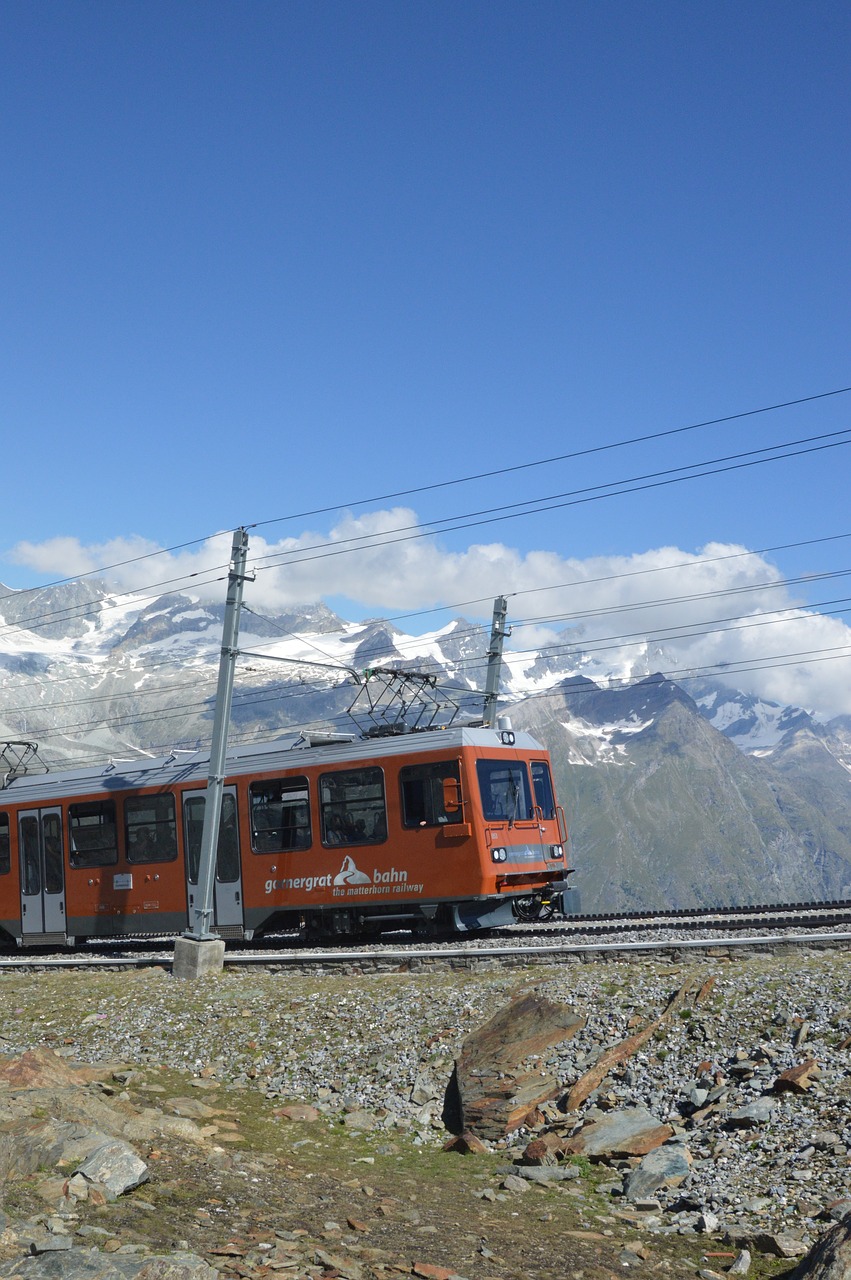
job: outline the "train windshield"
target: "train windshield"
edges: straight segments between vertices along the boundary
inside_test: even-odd
[[[524,762],[518,761],[479,759],[477,763],[477,772],[485,820],[510,822],[531,820],[533,807],[527,769]]]

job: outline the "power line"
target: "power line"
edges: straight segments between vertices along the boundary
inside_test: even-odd
[[[697,632],[693,629],[702,623],[685,624],[691,630],[678,634],[660,634],[671,631],[671,627],[658,629],[647,633],[628,633],[622,636],[606,637],[605,645],[601,640],[584,640],[581,651],[583,655],[600,652],[610,648],[623,648],[625,641],[633,640],[633,647],[655,636],[655,644],[680,639],[694,639],[713,634],[746,629],[757,626],[774,625],[790,621],[813,620],[822,615],[808,614],[802,618],[767,618],[746,622],[740,627],[722,627],[715,625],[706,631]],[[261,694],[255,691],[237,691],[234,706],[238,709],[274,702],[286,702],[296,697],[309,696],[329,691],[327,683],[304,682],[306,686],[293,689],[279,684]],[[119,714],[106,720],[97,721],[98,726],[107,727],[147,723],[150,719],[159,718],[172,719],[209,707],[209,697],[200,703],[186,703],[151,714],[132,717],[128,722],[126,714]],[[521,657],[524,652],[544,658],[552,658],[577,647],[573,645],[555,644],[528,651],[519,651]],[[93,701],[120,701],[122,697],[160,696],[165,691],[153,689],[112,696],[106,695]],[[754,660],[743,659],[720,662],[707,669],[730,668]],[[448,685],[444,683],[440,688],[464,693],[478,692],[472,687],[460,685]],[[61,733],[92,725],[92,721],[88,720],[63,726]],[[468,672],[486,663],[484,657],[466,662],[465,668]],[[12,710],[18,713],[46,709],[42,703],[33,706],[17,707]],[[834,646],[824,650],[802,651],[806,654],[832,654],[836,648],[844,649],[849,646]],[[763,661],[775,664],[778,659],[787,658],[791,661],[796,654],[780,654]],[[741,622],[752,615],[738,615],[717,622]],[[763,665],[745,668],[749,670],[771,669]],[[172,690],[184,690],[186,686],[171,686]],[[824,601],[825,605],[848,602]],[[77,704],[64,702],[63,706]]]
[[[690,560],[652,566],[641,569],[589,578],[578,578],[550,585],[504,592],[511,599],[534,594],[617,581],[648,575],[698,567],[739,559],[762,556],[780,551],[800,549],[804,547],[851,538],[851,532],[832,535],[717,556],[696,558]],[[422,610],[388,616],[383,620],[391,623],[455,609],[459,609],[492,601],[492,595],[451,603]]]
[[[348,503],[341,503],[256,522],[249,527],[260,528],[270,524],[327,514],[342,508],[348,509],[439,490],[485,479],[490,479],[609,451],[637,444],[650,442],[712,426],[720,425],[772,412],[845,394],[851,391],[850,386],[765,406],[658,432],[635,436],[618,441],[533,461],[495,469],[449,480],[378,495]]]
[[[102,599],[77,606],[65,606],[36,615],[30,615],[0,627],[0,636],[19,630],[36,631],[46,626],[62,622],[85,620],[113,610],[127,607],[126,598],[107,603]],[[202,570],[146,585],[142,590],[147,591],[160,587],[184,582],[189,578],[199,578],[206,573],[215,573],[228,568],[227,564],[215,566],[207,570]],[[133,606],[162,599],[162,595],[137,595],[133,594]],[[208,586],[225,579],[221,576],[207,578],[193,585]],[[43,587],[36,590],[47,590]]]
[[[789,408],[830,399],[851,392],[851,385],[763,406],[652,433],[638,435],[572,452],[429,484],[353,500],[264,520],[244,523],[245,528],[260,528],[272,524],[324,514],[343,509],[351,509],[390,500],[512,474],[642,443],[646,443]],[[0,602],[109,573],[114,570],[200,545],[231,533],[232,529],[220,530],[212,533],[115,562],[71,576],[53,580],[35,587],[12,591],[0,597]]]
[[[5,600],[15,598],[34,593],[100,576],[115,569],[173,553],[182,550],[205,543],[219,536],[230,536],[231,530],[220,530],[215,533],[154,551],[146,553],[78,574],[28,588],[17,589],[0,596],[0,603]],[[182,576],[189,578],[196,576],[193,572]],[[228,567],[228,562],[219,567]]]
[[[746,594],[752,591],[762,591],[848,576],[851,570],[842,570],[790,579],[776,579],[708,592],[652,599],[648,601],[625,602],[617,605],[581,611],[576,610],[560,615],[541,615],[518,619],[511,624],[515,631],[525,627],[538,626],[560,621],[601,618],[645,610]],[[123,692],[119,690],[74,700],[63,699],[63,706],[86,705],[101,702],[117,703],[126,698],[137,700],[149,697],[162,697],[164,693],[175,691],[185,692],[206,682],[202,681]],[[303,637],[278,627],[279,633],[299,644],[306,644],[334,665],[335,669],[348,669],[350,664],[335,661],[333,656],[313,645]],[[662,631],[669,631],[676,626],[694,628],[698,626],[711,626],[711,621],[687,623],[670,623],[665,627],[639,633],[634,631],[619,638],[626,639],[641,635],[647,640]],[[394,641],[394,651],[403,653],[407,649],[417,649],[423,641],[415,636]],[[43,703],[25,704],[9,708],[13,713],[22,714],[46,709]],[[469,635],[482,634],[482,628],[478,626],[456,630],[451,634],[454,641]],[[540,646],[535,651],[546,657],[563,648],[575,648],[576,644]],[[307,659],[281,658],[277,655],[269,655],[277,659],[313,667],[323,665]],[[37,682],[42,687],[51,691],[59,681],[50,680]],[[374,651],[374,660],[388,653],[387,649],[377,646]],[[147,673],[159,667],[171,667],[171,663],[163,662],[146,668]],[[472,670],[476,665],[477,659],[466,659],[465,670]],[[806,606],[809,610],[838,602],[828,601]],[[598,642],[583,639],[582,651],[587,653],[589,645]],[[85,678],[82,674],[60,682],[67,683]],[[799,606],[788,606],[775,612],[786,612]],[[809,612],[805,617],[815,618],[823,615]],[[717,624],[737,619],[718,619]],[[193,709],[193,703],[184,707],[187,712]],[[515,656],[524,652],[516,649],[512,651]],[[270,625],[275,625],[271,619],[263,619]],[[253,610],[247,610],[255,616],[262,617]],[[740,619],[753,615],[736,615]],[[610,641],[619,637],[606,637]],[[609,575],[615,577],[633,575]],[[325,686],[316,685],[317,690]]]
[[[726,459],[718,459],[689,465],[710,468],[690,475],[672,475],[686,468],[676,468],[584,489],[576,490],[520,504],[506,504],[461,516],[448,517],[429,526],[417,523],[337,541],[328,541],[310,546],[253,558],[251,563],[258,573],[276,568],[285,562],[290,566],[364,550],[380,550],[390,545],[548,512],[734,471],[822,451],[851,444],[851,437],[763,458],[752,458],[749,454],[767,452],[758,450],[729,457],[751,459],[718,466],[713,465]],[[849,436],[850,428],[843,431],[809,438],[791,444],[827,439],[835,435]],[[787,445],[776,445],[773,449],[787,448]],[[596,492],[605,488],[613,492]],[[525,510],[514,510],[523,505]],[[628,486],[615,489],[615,485]]]
[[[431,536],[438,532],[449,532],[479,524],[492,523],[490,519],[471,519],[468,517],[489,516],[499,520],[518,518],[524,515],[532,515],[560,507],[576,505],[581,502],[598,500],[604,497],[611,497],[672,483],[679,483],[685,480],[701,478],[744,467],[759,465],[768,461],[776,461],[849,443],[848,439],[835,439],[849,435],[847,429],[811,437],[719,458],[661,471],[573,491],[519,503],[508,504],[475,512],[449,517],[439,523],[442,527],[438,529],[427,529],[422,525],[404,526],[389,533],[416,530],[415,537]],[[851,388],[843,388],[835,391],[766,407],[727,417],[655,434],[581,451],[576,454],[563,455],[561,459],[543,460],[537,463],[529,463],[485,473],[478,477],[467,477],[433,486],[423,486],[421,490],[412,490],[408,492],[417,492],[430,488],[440,488],[452,484],[461,484],[473,479],[511,472],[545,464],[549,461],[558,461],[588,453],[595,453],[686,431],[720,422],[729,421],[790,406],[845,393]],[[68,621],[92,616],[92,610],[99,613],[107,609],[127,606],[125,601],[107,605],[100,601],[90,607],[80,606],[76,609],[66,607],[21,620],[15,624],[7,624],[5,632],[24,629],[25,624],[36,624],[47,625],[51,619]],[[33,592],[46,590],[50,587],[92,576],[96,573],[164,555],[172,551],[198,545],[209,539],[195,539],[173,548],[160,550],[122,561],[103,570],[93,570],[74,579],[69,578],[27,590]],[[681,602],[685,597],[675,598],[666,602],[648,602],[615,606],[603,611],[586,611],[582,614],[571,614],[564,617],[583,617],[602,616],[606,613],[628,612],[634,609],[651,607],[655,604]],[[379,548],[392,542],[409,540],[405,538],[388,538],[383,535],[367,535],[359,539],[346,540],[370,547]],[[291,552],[257,558],[258,565],[263,560],[284,560],[289,556],[298,558],[290,559],[290,563],[298,564],[310,559],[321,558],[300,554],[306,549],[302,548]],[[211,573],[227,566],[222,565],[215,568],[181,575],[149,586],[163,586],[178,582],[184,583],[193,578],[199,578],[205,573]],[[341,554],[346,550],[366,549],[363,545],[341,548],[340,543],[324,543],[305,550],[311,551],[331,547],[329,554]],[[633,571],[633,574],[609,575],[610,578],[633,576],[638,573],[661,572],[672,566],[658,566],[651,569]],[[690,598],[711,598],[716,595],[733,594],[734,590],[754,590],[759,588],[754,585],[718,593],[707,593]],[[810,575],[806,578],[792,581],[809,581],[841,575],[836,574]],[[821,444],[817,447],[799,449],[794,446],[829,440],[833,443]],[[207,586],[221,578],[209,578],[195,585]],[[761,585],[765,587],[775,587],[784,584],[772,582]],[[23,592],[12,592],[9,596],[0,598],[19,597]],[[812,543],[833,540],[829,538],[808,540]],[[757,555],[763,552],[743,552],[736,555]],[[593,579],[568,585],[588,585]],[[554,587],[529,589],[538,591],[558,589]],[[736,466],[717,465],[734,461],[738,462]],[[41,629],[38,625],[30,625],[25,628],[31,630]],[[532,625],[532,619],[514,625]],[[287,632],[280,628],[281,634],[293,636],[293,632]],[[848,537],[847,533],[832,536],[838,538]],[[353,505],[360,505],[376,499],[369,499]],[[792,543],[788,547],[803,545],[808,543]],[[324,652],[317,646],[313,646],[319,654]],[[270,569],[276,566],[270,564],[261,567]],[[574,498],[576,501],[560,501],[566,498]],[[141,599],[159,599],[157,595]],[[734,557],[713,557],[712,559],[725,559]],[[518,595],[527,593],[522,591],[511,594]],[[638,483],[652,480],[657,483]],[[397,615],[402,618],[416,615]],[[305,644],[312,643],[299,637]],[[765,455],[769,453],[773,455],[758,457],[754,455]],[[697,468],[715,468],[701,471]],[[791,450],[780,454],[778,450]],[[186,711],[192,710],[192,706],[187,706]],[[275,521],[260,522],[267,524]],[[693,474],[681,474],[689,471]],[[331,511],[336,508],[324,508]],[[256,524],[249,527],[260,527]],[[692,565],[702,562],[691,562]],[[431,610],[422,612],[435,612]]]
[[[803,574],[797,577],[771,579],[705,592],[687,594],[671,597],[656,597],[643,601],[623,601],[614,605],[585,610],[574,609],[558,614],[535,615],[511,620],[512,631],[525,627],[546,625],[561,621],[569,622],[634,612],[647,609],[721,598],[731,595],[738,595],[830,580],[850,575],[851,569]],[[647,574],[695,568],[725,560],[764,554],[760,552],[746,552],[727,557],[714,557],[620,574],[611,575],[548,587],[515,592],[513,596],[617,581]],[[417,648],[423,644],[422,637],[413,636],[394,639],[394,645],[398,652]],[[454,629],[451,634],[454,641],[482,633],[482,624],[474,624],[467,627]],[[302,636],[281,630],[281,634],[289,636],[298,644],[310,644]],[[791,605],[787,608],[819,609],[819,604],[815,603],[804,606]],[[322,650],[316,650],[329,661],[336,661],[333,657]],[[260,649],[274,645],[277,641],[269,641],[266,646],[258,645]],[[310,665],[310,659],[292,659]],[[458,604],[443,608],[463,607]],[[387,623],[396,619],[383,619]],[[272,624],[272,619],[263,619]]]
[[[677,683],[713,674],[730,676],[771,670],[792,665],[809,665],[818,661],[829,661],[851,656],[851,643],[819,649],[767,655],[757,659],[721,660],[701,667],[675,668],[661,674]],[[129,718],[125,715],[118,715],[94,722],[90,719],[62,726],[46,738],[65,736],[73,730],[97,728],[125,728],[186,717],[190,713],[209,709],[210,698],[198,703],[190,703]],[[284,702],[299,696],[312,696],[325,687],[312,685],[305,689],[289,690],[283,695],[276,692],[243,691],[235,701],[235,709],[243,711],[251,707]],[[554,684],[538,693],[527,694],[517,701],[528,701],[554,693],[570,691],[570,679]],[[482,693],[475,689],[443,683],[436,686],[439,693]],[[648,677],[630,677],[619,680],[608,677],[607,687],[629,687]],[[324,718],[333,722],[342,718],[332,716]],[[286,725],[288,730],[298,726]]]

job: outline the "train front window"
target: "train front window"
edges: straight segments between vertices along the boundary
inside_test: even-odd
[[[536,804],[540,810],[544,819],[552,819],[556,816],[555,799],[551,776],[548,764],[543,761],[532,761],[531,766],[531,772]]]
[[[463,821],[463,809],[460,803],[451,811],[446,810],[444,780],[450,779],[457,784],[460,799],[460,775],[457,761],[440,761],[405,767],[400,770],[400,781],[403,825],[408,828],[428,827],[456,823]]]
[[[0,813],[0,874],[5,874],[9,873],[11,864],[10,849],[10,822],[8,814]]]
[[[490,821],[523,821],[532,819],[532,804],[526,765],[521,761],[479,759],[476,764],[484,818]]]
[[[140,797],[129,797],[125,802],[124,812],[127,860],[131,863],[166,862],[177,858],[177,836],[174,797],[169,794]]]
[[[349,845],[384,841],[387,835],[387,821],[382,770],[376,767],[322,774],[319,780],[323,845]]]
[[[117,862],[118,855],[115,804],[111,801],[73,804],[69,806],[70,850],[70,865],[76,868],[85,868],[111,865]]]
[[[308,782],[307,777],[290,777],[251,784],[249,788],[252,848],[255,853],[274,853],[308,849],[312,842]]]

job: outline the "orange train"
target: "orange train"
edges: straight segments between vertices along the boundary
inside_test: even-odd
[[[568,885],[565,819],[554,792],[548,754],[532,737],[501,724],[499,728],[442,728],[360,740],[344,735],[307,735],[234,749],[228,754],[217,855],[212,928],[223,937],[241,939],[299,929],[311,940],[407,928],[420,932],[468,931],[532,918],[558,904]],[[8,774],[0,791],[0,940],[21,945],[71,945],[84,939],[180,933],[193,925],[209,755],[175,752],[166,758],[74,771]]]

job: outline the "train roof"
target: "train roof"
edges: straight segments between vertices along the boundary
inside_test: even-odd
[[[522,750],[543,750],[539,743],[526,732],[464,726],[364,738],[341,734],[290,734],[266,742],[234,747],[227,752],[225,773],[228,778],[250,774],[297,769],[303,765],[336,765],[348,763],[363,766],[390,758],[465,747],[498,749],[512,746]],[[38,764],[31,765],[33,771],[7,776],[0,790],[0,804],[54,801],[78,795],[103,794],[146,787],[159,788],[190,782],[206,784],[211,753],[204,751],[174,751],[163,757],[118,761],[54,772],[37,772]]]

